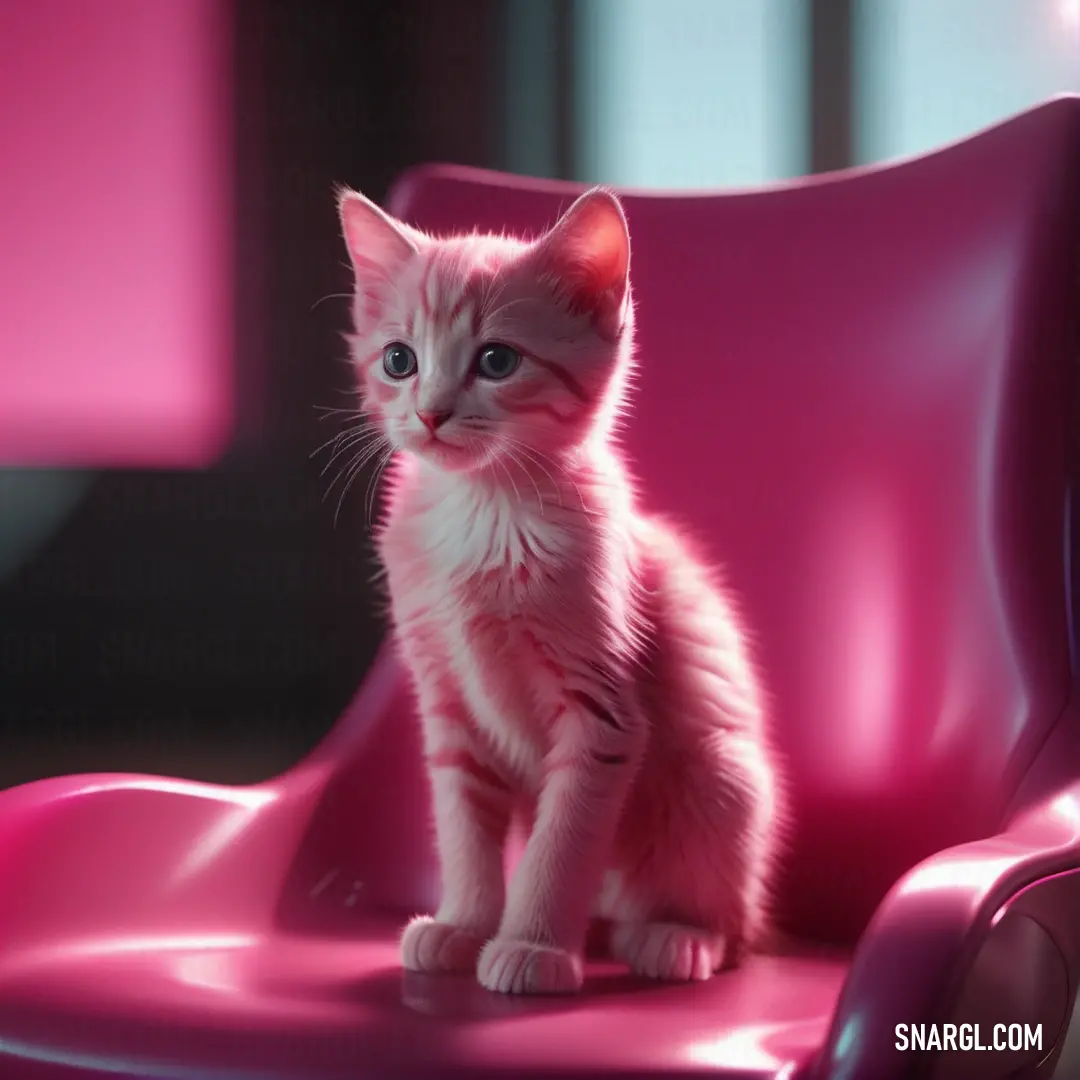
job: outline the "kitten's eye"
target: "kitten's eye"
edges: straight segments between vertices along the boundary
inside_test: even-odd
[[[417,372],[417,362],[415,354],[412,349],[402,343],[393,343],[385,347],[383,354],[383,367],[387,375],[394,379],[406,379]]]
[[[521,361],[521,357],[518,352],[509,346],[498,344],[483,346],[478,355],[477,369],[480,376],[493,380],[505,379],[517,369]]]

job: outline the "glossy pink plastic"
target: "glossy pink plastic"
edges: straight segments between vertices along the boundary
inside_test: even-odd
[[[787,943],[704,985],[654,986],[597,961],[577,999],[500,998],[467,979],[402,974],[394,941],[404,913],[429,908],[438,891],[412,707],[395,660],[384,651],[340,725],[310,758],[272,782],[239,790],[149,777],[89,776],[49,780],[0,794],[0,1076],[61,1076],[98,1071],[172,1077],[575,1077],[714,1076],[795,1080],[896,1080],[933,1065],[941,1076],[1049,1075],[1080,976],[1080,719],[1073,694],[1068,513],[1080,271],[1080,98],[1061,98],[934,154],[897,164],[743,193],[627,194],[643,363],[629,442],[648,504],[685,518],[723,564],[754,629],[796,818],[777,901]],[[422,168],[395,187],[391,209],[426,228],[539,228],[553,219],[578,188],[453,168]],[[944,1055],[896,1050],[896,1025],[978,1021],[987,1043],[997,1023],[1042,1023],[1042,1049]]]

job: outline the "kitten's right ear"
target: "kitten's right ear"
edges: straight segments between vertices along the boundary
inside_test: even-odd
[[[376,273],[384,277],[390,276],[418,252],[415,232],[388,214],[364,196],[341,185],[336,190],[339,214],[343,233],[351,260],[358,276]]]

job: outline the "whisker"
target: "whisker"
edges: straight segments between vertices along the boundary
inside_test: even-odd
[[[396,450],[393,446],[389,446],[386,453],[380,460],[369,483],[367,496],[365,500],[365,521],[369,530],[372,526],[372,520],[375,498],[379,482]]]
[[[576,488],[576,483],[566,470],[546,456],[524,443],[508,436],[502,436],[508,439],[518,451],[524,454],[526,458],[546,475],[555,491],[559,500],[559,509],[566,509],[562,496],[562,488],[551,473],[545,466],[542,459],[546,459],[562,471]],[[584,501],[581,496],[580,489],[577,488],[579,501],[584,510]]]
[[[363,466],[363,451],[360,451],[339,469],[327,487],[322,497],[324,503],[331,493],[335,485],[344,477],[351,477]]]
[[[522,462],[515,452],[513,447],[509,442],[504,442],[504,448],[513,463],[518,466],[529,479],[533,485],[536,492],[540,509],[541,515],[544,516],[544,501],[542,493],[536,480],[528,469]]]
[[[570,472],[560,463],[549,455],[543,453],[531,447],[533,454],[547,461],[566,477],[566,478],[574,488],[579,501],[579,507],[582,513],[592,516],[602,516],[598,511],[587,505],[578,482]]]
[[[372,501],[373,493],[377,486],[380,469],[386,459],[386,447],[382,453],[378,455],[374,465],[368,477],[364,498],[364,523],[370,530],[370,517],[371,511],[369,507]]]
[[[363,417],[363,413],[358,409],[353,408],[349,409],[343,408],[337,408],[317,405],[312,407],[322,414],[319,418],[320,422],[334,415],[342,415]]]
[[[338,298],[350,299],[353,295],[349,293],[339,293],[337,294],[329,294],[322,297],[313,304],[309,310],[309,313],[314,310],[321,304],[327,300]]]
[[[361,447],[357,452],[366,461],[380,450],[386,441],[384,437],[376,432],[367,440],[358,437],[350,446],[342,446],[332,458],[327,461],[323,471],[318,475],[323,476],[336,459],[348,449],[358,445]]]
[[[579,502],[579,510],[588,515],[595,516],[597,512],[588,507],[578,483],[571,473],[557,460],[517,438],[500,431],[495,431],[485,422],[471,424],[466,421],[462,425],[473,431],[479,431],[495,438],[506,448],[513,447],[531,464],[544,473],[557,495],[560,509],[567,509],[563,497],[563,487],[543,462],[546,462],[559,471],[574,488]],[[518,424],[517,426],[531,430],[544,431],[549,430],[539,425]],[[516,462],[530,478],[539,491],[536,480],[522,462]]]
[[[334,527],[337,527],[339,516],[346,496],[349,490],[362,470],[362,466],[354,469],[346,484],[344,486],[340,494],[333,519]]]
[[[371,432],[371,424],[354,424],[343,429],[327,439],[309,454],[309,459],[314,457],[328,447],[345,439]]]
[[[519,504],[521,501],[520,493],[517,488],[516,484],[506,464],[497,456],[494,460],[500,467],[509,481],[514,491],[516,500]]]
[[[339,497],[334,517],[334,525],[337,526],[339,516],[349,489],[363,470],[363,466],[378,454],[380,448],[377,444],[375,447],[368,447],[362,454],[362,459],[351,470],[349,478]],[[394,448],[388,445],[385,456],[381,460],[374,471],[373,476],[377,477],[379,470],[394,453]],[[369,491],[372,481],[369,477]]]
[[[324,475],[341,454],[354,447],[367,447],[383,441],[384,437],[378,431],[364,431],[353,434],[336,449],[319,475]]]
[[[350,477],[349,483],[356,473],[379,452],[382,447],[378,442],[360,449],[347,463],[343,465],[329,485],[323,498],[324,502],[336,484],[344,476]]]
[[[356,430],[350,429],[340,432],[323,443],[309,455],[311,459],[331,446],[333,448],[331,462],[336,458],[341,451],[373,437],[379,437],[378,430],[364,429]]]

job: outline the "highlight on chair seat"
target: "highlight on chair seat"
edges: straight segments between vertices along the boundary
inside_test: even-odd
[[[819,1080],[892,1080],[933,1064],[937,1076],[1050,1076],[1080,977],[1080,725],[1070,648],[1069,505],[1080,255],[1080,98],[1054,100],[961,142],[908,161],[741,193],[627,193],[642,369],[627,439],[647,504],[685,519],[725,569],[753,628],[796,818],[776,902],[785,945],[705,984],[659,987],[593,962],[580,997],[545,1000],[493,996],[468,979],[402,973],[395,938],[405,916],[434,904],[437,884],[413,705],[394,655],[384,650],[341,723],[311,756],[274,781],[237,789],[160,778],[96,775],[42,781],[0,795],[0,1076],[320,1077],[726,1076]],[[404,176],[391,194],[390,209],[423,228],[539,230],[579,188],[451,167],[423,167]],[[991,1043],[998,1024],[1013,1025],[1002,1053],[937,1052],[931,1025],[972,1022]],[[931,1050],[898,1050],[898,1024],[911,1045],[929,1037]]]

